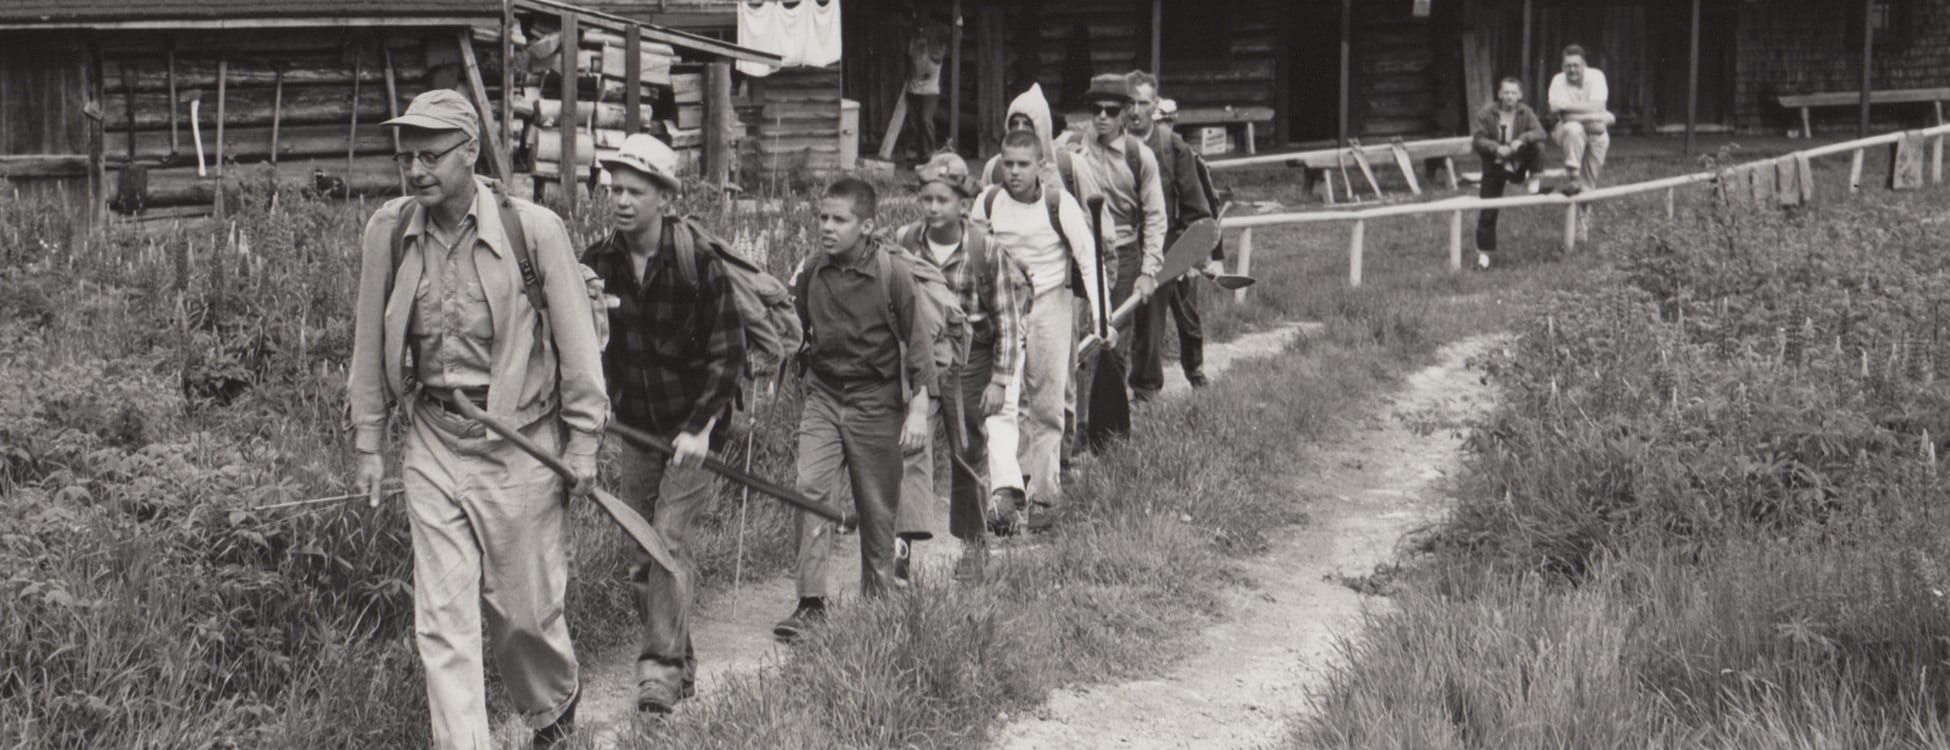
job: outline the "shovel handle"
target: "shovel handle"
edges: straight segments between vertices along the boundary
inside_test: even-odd
[[[1113,312],[1106,328],[1121,329],[1135,313],[1142,300],[1133,294]],[[1079,344],[1079,358],[1087,358],[1095,353],[1103,345],[1104,337],[1093,333],[1085,337]]]
[[[852,515],[828,505],[811,499],[791,489],[739,469],[714,456],[707,455],[703,462],[705,468],[734,482],[779,500],[800,510],[808,512],[849,528],[855,527],[856,521]],[[674,455],[676,450],[670,442],[658,436],[621,424],[612,418],[606,427],[609,432],[639,446],[668,455]]]
[[[554,453],[544,450],[526,436],[486,414],[457,389],[453,393],[453,403],[463,415],[480,424],[490,431],[512,443],[541,462],[548,468],[569,482],[571,490],[578,481],[573,471]]]

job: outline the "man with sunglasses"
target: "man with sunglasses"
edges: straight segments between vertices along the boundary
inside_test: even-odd
[[[483,619],[511,702],[535,733],[534,746],[551,747],[571,732],[579,690],[578,665],[563,614],[567,574],[563,481],[533,457],[464,416],[454,399],[462,397],[545,448],[558,451],[577,478],[569,490],[582,497],[594,487],[597,450],[609,409],[588,288],[563,223],[547,209],[502,195],[497,186],[472,171],[479,153],[479,119],[466,98],[439,88],[416,97],[405,114],[382,124],[397,128],[409,194],[381,206],[366,225],[347,388],[361,484],[375,495],[383,474],[387,417],[395,404],[404,404],[403,482],[414,557],[415,635],[427,682],[432,745],[441,748],[487,748],[493,746],[484,686]]]
[[[1092,118],[1088,134],[1069,143],[1076,171],[1079,202],[1087,206],[1093,196],[1102,196],[1106,207],[1101,218],[1105,261],[1114,263],[1113,286],[1106,310],[1113,310],[1134,293],[1147,301],[1157,287],[1155,275],[1162,265],[1168,217],[1159,165],[1154,154],[1143,142],[1126,132],[1126,113],[1133,101],[1125,75],[1106,74],[1093,77],[1086,95]],[[1094,362],[1080,362],[1074,403],[1078,415],[1075,435],[1086,435],[1090,417],[1087,412]],[[1130,343],[1117,346],[1112,355],[1129,362]],[[1149,314],[1142,306],[1134,316],[1140,320]]]

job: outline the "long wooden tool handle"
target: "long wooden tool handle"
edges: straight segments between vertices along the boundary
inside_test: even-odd
[[[645,552],[651,559],[666,570],[674,572],[678,569],[666,539],[638,513],[616,497],[599,488],[592,488],[591,496],[597,503]],[[544,450],[524,435],[488,415],[466,398],[457,388],[453,393],[454,403],[463,415],[481,424],[487,429],[507,440],[532,456],[569,482],[572,488],[578,481],[571,469],[553,453]]]
[[[815,501],[791,489],[739,469],[714,456],[707,456],[704,461],[705,468],[743,486],[751,488],[801,510],[812,513],[844,526],[852,526],[855,522],[851,515],[826,504]],[[658,436],[626,426],[611,419],[607,428],[609,432],[640,446],[673,456],[676,450],[670,442]]]
[[[1131,294],[1111,315],[1106,328],[1116,328],[1121,330],[1126,323],[1132,318],[1137,308],[1143,301],[1135,294]],[[1086,358],[1092,355],[1102,346],[1105,337],[1093,333],[1079,342],[1079,357]]]

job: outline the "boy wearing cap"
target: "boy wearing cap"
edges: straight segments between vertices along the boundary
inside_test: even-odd
[[[1010,445],[995,454],[1007,454],[1007,461],[992,462],[984,426],[987,419],[1003,410],[1022,360],[1023,317],[1028,300],[1024,272],[1007,251],[991,243],[986,232],[963,218],[974,189],[965,160],[952,153],[940,153],[916,171],[924,181],[918,195],[924,218],[897,231],[897,241],[919,258],[938,267],[956,295],[972,329],[967,356],[960,372],[943,374],[945,378],[958,378],[959,394],[941,394],[930,413],[945,411],[953,455],[950,488],[950,534],[963,542],[963,554],[954,573],[957,580],[976,583],[982,579],[987,555],[984,476],[997,488],[1012,487],[1020,492],[1023,482]],[[930,514],[909,509],[936,507],[940,503],[934,492],[934,459],[931,440],[906,455],[898,528],[912,545]],[[960,403],[943,403],[942,398],[958,398]]]
[[[529,202],[502,197],[493,182],[474,176],[480,120],[463,97],[443,88],[416,97],[405,114],[383,124],[397,128],[410,194],[381,206],[366,226],[347,389],[361,483],[374,493],[384,474],[382,452],[390,406],[404,401],[408,417],[402,467],[414,555],[415,634],[426,676],[433,746],[444,748],[490,748],[481,636],[484,616],[506,689],[542,747],[550,747],[572,731],[579,670],[563,615],[567,575],[563,481],[536,459],[463,416],[453,402],[455,392],[546,449],[559,451],[574,475],[573,494],[584,497],[594,485],[597,450],[609,410],[588,291],[563,224],[554,214]],[[523,266],[529,263],[540,282],[539,300],[529,298]]]
[[[835,494],[844,473],[851,482],[858,520],[862,590],[868,597],[883,593],[894,573],[894,512],[899,500],[903,450],[918,447],[930,439],[928,413],[930,387],[937,382],[933,354],[935,317],[924,314],[912,266],[874,240],[877,195],[871,185],[856,178],[842,178],[828,187],[818,203],[819,251],[801,263],[792,280],[796,307],[806,335],[802,357],[806,370],[804,404],[797,439],[797,488],[811,499],[822,502]],[[835,525],[803,511],[796,518],[798,604],[793,613],[774,627],[775,637],[794,643],[821,619],[832,594],[830,572]]]
[[[626,425],[670,440],[677,452],[670,457],[623,441],[613,447],[620,493],[667,538],[677,570],[664,570],[635,548],[632,574],[641,626],[640,647],[635,673],[639,711],[665,714],[692,692],[696,665],[688,624],[698,576],[689,542],[697,520],[712,496],[715,482],[701,464],[709,452],[723,447],[728,412],[737,393],[745,349],[744,330],[727,273],[714,253],[696,252],[690,263],[678,258],[675,233],[689,231],[676,217],[665,215],[666,197],[678,193],[675,152],[647,134],[632,134],[617,153],[600,163],[611,177],[610,196],[614,209],[611,234],[588,249],[583,258],[620,302],[610,313],[612,342],[602,360],[616,416]]]

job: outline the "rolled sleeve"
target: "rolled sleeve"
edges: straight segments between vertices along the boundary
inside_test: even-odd
[[[553,213],[524,206],[521,219],[533,238],[536,262],[541,266],[550,325],[558,358],[561,416],[569,431],[565,454],[579,456],[594,455],[598,450],[609,413],[609,404],[587,288],[564,224]]]
[[[1149,148],[1138,147],[1141,175],[1136,176],[1139,203],[1143,216],[1143,257],[1141,273],[1148,276],[1155,276],[1163,266],[1164,245],[1167,228],[1167,210],[1159,167],[1155,156]]]

